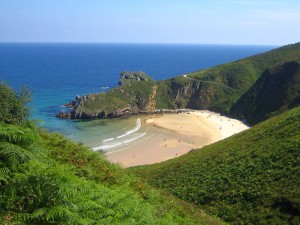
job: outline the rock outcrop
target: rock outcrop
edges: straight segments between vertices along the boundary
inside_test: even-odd
[[[153,79],[143,72],[131,72],[125,71],[121,73],[119,81],[119,86],[123,85],[128,84],[133,81],[153,81]]]
[[[71,119],[71,113],[67,113],[62,111],[55,116],[62,119]]]

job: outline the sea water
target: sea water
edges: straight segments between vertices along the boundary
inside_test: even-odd
[[[77,95],[84,95],[90,93],[97,93],[106,91],[117,86],[120,73],[124,71],[144,71],[156,80],[161,80],[192,72],[267,51],[276,47],[274,46],[196,45],[154,44],[65,44],[43,43],[0,43],[0,80],[5,81],[15,89],[19,89],[22,85],[28,86],[32,92],[31,119],[43,121],[43,126],[52,131],[58,131],[75,140],[80,141],[95,149],[105,149],[109,152],[110,147],[119,145],[143,136],[146,131],[140,129],[138,125],[138,118],[84,121],[74,121],[58,119],[54,115],[63,110],[67,110],[63,105],[71,101]]]

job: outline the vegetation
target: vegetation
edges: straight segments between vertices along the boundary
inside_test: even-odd
[[[289,45],[261,54],[244,59],[214,67],[210,69],[195,72],[187,75],[186,79],[187,79],[191,82],[183,88],[179,88],[178,93],[179,96],[185,96],[184,98],[187,103],[185,107],[196,109],[206,109],[226,114],[233,115],[232,110],[236,103],[266,71],[288,62],[300,62],[300,43]],[[172,82],[181,83],[183,78],[181,77],[176,79]],[[172,85],[173,88],[176,85]]]
[[[27,107],[26,108],[26,103],[28,103],[30,99],[30,93],[26,87],[22,88],[19,93],[14,92],[6,83],[0,82],[0,100],[1,98],[0,105],[0,121],[11,124],[21,124],[25,122],[26,122],[27,118],[29,115],[29,111]]]
[[[270,119],[250,129],[232,137],[201,149],[195,150],[181,157],[158,164],[133,168],[129,169],[147,180],[150,184],[170,192],[182,199],[196,204],[206,211],[215,215],[232,224],[300,224],[300,160],[300,106],[292,110]]]
[[[119,116],[125,108],[127,114],[153,110],[153,107],[148,107],[150,103],[156,109],[163,109],[167,108],[174,109],[179,108],[206,109],[230,115],[242,117],[254,123],[256,123],[285,108],[281,105],[277,105],[264,111],[260,118],[252,118],[239,107],[243,107],[240,101],[247,102],[247,100],[241,100],[241,97],[246,94],[259,78],[271,71],[275,72],[275,70],[284,65],[285,70],[293,70],[286,67],[293,65],[289,62],[300,63],[300,43],[286,46],[265,53],[244,59],[214,67],[210,69],[198,71],[187,75],[166,80],[156,82],[149,80],[149,82],[139,82],[130,80],[125,85],[101,94],[95,96],[80,103],[75,109],[73,118],[90,118],[99,117],[109,114]],[[299,100],[294,103],[288,102],[283,103],[286,105],[298,106]],[[156,94],[153,98],[149,98],[154,89],[152,88],[155,87]],[[285,83],[288,85],[284,90],[289,90],[295,87],[288,86],[293,83]]]
[[[202,210],[233,224],[300,224],[300,150],[300,100],[299,93],[300,43],[273,50],[273,51],[191,74],[163,81],[155,82],[148,78],[146,83],[135,77],[122,85],[105,93],[85,96],[74,104],[73,118],[93,118],[101,116],[116,116],[128,113],[164,108],[181,108],[208,109],[245,118],[253,124],[261,123],[246,131],[227,139],[163,163],[133,168],[125,170],[106,161],[103,155],[91,151],[79,143],[74,143],[60,135],[42,130],[28,120],[29,111],[26,106],[31,96],[25,87],[17,94],[3,82],[0,86],[0,224],[188,224],[223,224],[219,220],[206,214]],[[160,189],[152,188],[148,183]]]
[[[123,110],[128,111],[131,113],[137,112],[138,108],[142,108],[146,107],[154,86],[154,82],[150,81],[146,82],[135,81],[130,83],[123,85],[104,93],[88,95],[86,99],[81,101],[72,114],[72,118],[92,118],[113,117],[113,114],[117,115],[123,111]]]
[[[122,85],[129,84],[136,81],[153,81],[153,79],[149,76],[143,72],[132,72],[124,71],[126,72],[122,72],[120,76],[119,85]]]
[[[300,104],[300,62],[288,62],[281,65],[275,67],[270,70],[266,70],[263,74],[258,80],[239,100],[234,106],[230,112],[237,117],[242,118],[246,118],[250,124],[255,124],[264,120],[285,110],[290,109]]]
[[[17,121],[15,125],[3,120],[0,123],[0,224],[152,224],[222,224],[219,220],[209,216],[194,206],[152,188],[126,172],[117,165],[109,164],[101,154],[92,152],[80,144],[71,142],[61,135],[41,130],[28,121],[21,124]],[[23,104],[23,109],[27,112],[26,108]]]

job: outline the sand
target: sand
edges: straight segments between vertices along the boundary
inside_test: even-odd
[[[154,115],[141,117],[142,125],[143,130],[147,131],[147,136],[138,142],[117,151],[108,153],[106,155],[108,160],[114,163],[118,163],[123,167],[127,167],[157,163],[185,154],[193,149],[200,148],[226,138],[249,128],[240,121],[222,116],[219,114],[207,111],[194,111],[189,113]]]

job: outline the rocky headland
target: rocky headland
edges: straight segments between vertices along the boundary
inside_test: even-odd
[[[78,96],[73,100],[63,106],[70,108],[70,112],[66,112],[62,111],[55,116],[64,119],[88,119],[105,118],[128,117],[133,115],[155,113],[179,113],[185,110],[172,110],[164,109],[157,110],[152,107],[139,107],[132,102],[135,101],[140,105],[147,100],[137,95],[135,100],[131,99],[131,100],[131,104],[126,104],[126,102],[119,101],[115,102],[117,94],[123,95],[128,97],[130,93],[128,93],[132,86],[138,86],[142,81],[145,86],[145,82],[149,82],[149,85],[153,84],[154,80],[149,76],[143,72],[131,72],[125,71],[120,74],[119,85],[118,87],[110,91],[104,93],[96,94],[90,94],[83,96]],[[99,104],[96,102],[102,99],[106,99],[106,101]],[[89,108],[94,108],[90,111]],[[116,92],[119,94],[114,93]]]
[[[160,81],[155,81],[149,76],[142,72],[122,72],[120,76],[119,86],[106,92],[95,94],[90,94],[83,96],[78,96],[65,106],[71,108],[69,113],[60,112],[57,116],[61,118],[78,119],[112,118],[117,117],[128,117],[132,115],[158,113],[176,113],[183,109],[209,110],[247,121],[254,125],[262,119],[266,119],[287,109],[295,107],[299,104],[300,95],[298,91],[300,86],[299,80],[300,72],[300,43],[289,45],[261,54],[244,59],[217,66],[212,68],[191,73]],[[273,107],[266,105],[259,118],[254,117],[255,113],[249,113],[247,107],[250,103],[252,109],[260,108],[257,101],[251,100],[253,95],[253,90],[258,90],[265,82],[273,84],[266,92],[261,91],[257,97],[265,99],[262,104],[277,100],[272,95],[272,90],[278,90],[277,96],[288,96],[287,101],[280,101],[280,103]]]

